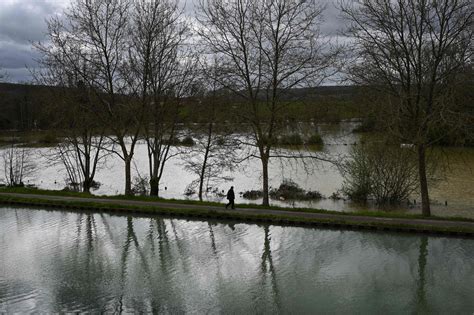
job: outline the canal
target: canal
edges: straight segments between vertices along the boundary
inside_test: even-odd
[[[0,313],[112,312],[209,313],[432,313],[471,314],[474,310],[474,243],[473,239],[434,237],[422,235],[398,234],[247,224],[230,221],[205,221],[176,219],[156,216],[150,217],[117,216],[108,214],[43,210],[30,208],[0,207]]]

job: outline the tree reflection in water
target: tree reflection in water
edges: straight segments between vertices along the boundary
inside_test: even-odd
[[[263,228],[264,230],[264,241],[263,252],[261,258],[261,268],[263,284],[264,288],[268,275],[270,278],[273,299],[275,304],[280,311],[281,309],[280,301],[281,301],[277,282],[275,270],[272,257],[271,247],[270,240],[271,242],[270,231],[270,226],[265,224]]]
[[[71,312],[112,313],[187,313],[248,313],[285,312],[306,313],[314,309],[324,314],[335,307],[341,312],[377,313],[386,311],[424,313],[450,310],[454,313],[461,313],[472,308],[472,262],[473,244],[471,240],[395,234],[296,228],[217,221],[184,220],[155,217],[116,216],[116,215],[18,209],[11,208],[0,213],[0,302],[8,301],[7,311],[22,313],[30,312],[51,313]]]
[[[425,271],[427,262],[428,250],[428,236],[422,236],[420,243],[418,261],[418,278],[416,296],[417,301],[416,301],[415,305],[417,305],[417,313],[428,313],[428,305],[426,297],[426,292],[425,285],[426,287]]]

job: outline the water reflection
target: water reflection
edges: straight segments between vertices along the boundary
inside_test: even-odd
[[[262,277],[263,283],[262,287],[266,287],[266,282],[268,277],[271,284],[271,291],[273,299],[274,304],[276,305],[278,310],[281,310],[280,300],[280,296],[277,282],[275,270],[273,262],[270,244],[270,226],[265,224],[264,228],[264,244],[263,249],[261,266],[262,272]]]
[[[418,274],[419,276],[418,281],[418,285],[416,293],[417,302],[416,300],[417,310],[417,314],[424,313],[428,313],[428,307],[425,288],[426,283],[425,274],[428,252],[428,237],[422,235],[420,242],[419,254],[418,261]]]
[[[190,221],[156,217],[115,216],[104,214],[57,212],[14,208],[0,208],[0,313],[27,312],[92,312],[223,313],[318,313],[337,312],[376,313],[387,312],[420,313],[433,312],[466,313],[474,308],[472,299],[474,279],[474,245],[472,240],[406,235],[296,228],[211,221]]]

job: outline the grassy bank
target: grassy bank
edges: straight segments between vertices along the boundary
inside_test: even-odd
[[[109,203],[83,200],[79,201],[43,199],[39,196],[56,196],[90,198],[98,198],[96,196],[80,193],[76,193],[55,191],[35,190],[39,198],[18,196],[0,195],[0,203],[6,204],[35,206],[77,210],[100,211],[129,214],[155,214],[171,216],[237,220],[247,222],[264,222],[282,225],[315,226],[322,226],[340,228],[414,232],[474,236],[474,229],[464,226],[445,226],[441,224],[431,225],[418,220],[422,217],[410,215],[396,215],[385,213],[381,216],[376,213],[357,214],[313,209],[301,209],[271,208],[272,214],[243,211],[227,211],[223,209],[222,204],[216,203],[200,203],[192,201],[185,202],[174,200],[166,200],[160,199],[161,202],[166,201],[164,206],[149,205],[143,204],[137,205],[121,204],[119,200],[152,201],[158,201],[157,198],[143,197],[131,197],[123,198],[123,196],[103,197],[99,199],[108,199]],[[440,223],[442,219],[447,222],[458,221],[462,223],[474,221],[467,219],[450,219],[435,217],[435,222]],[[32,193],[32,189],[0,189],[0,192]],[[309,213],[320,214],[320,217],[304,217],[301,213]],[[202,205],[219,206],[218,209],[207,209]],[[404,220],[407,222],[393,222],[388,218]],[[281,212],[277,210],[293,211],[296,215]],[[267,207],[255,207],[251,209],[270,209]],[[182,208],[183,204],[191,205],[186,208]],[[191,207],[197,203],[200,207]],[[376,222],[375,218],[383,219]],[[325,214],[333,217],[324,217]]]
[[[88,193],[66,191],[54,190],[49,190],[21,187],[1,187],[0,192],[27,194],[32,194],[58,196],[88,198],[96,198],[110,200],[124,200],[137,201],[152,202],[156,201],[169,203],[170,205],[177,204],[223,207],[224,203],[204,201],[177,199],[168,199],[159,197],[143,196],[133,196],[117,195],[111,196],[95,195]],[[406,219],[427,219],[420,214],[411,214],[397,213],[382,211],[369,211],[347,212],[321,209],[303,208],[293,207],[295,208],[272,206],[265,206],[247,203],[245,204],[240,203],[236,207],[245,208],[276,210],[309,213],[344,215],[366,217],[372,217]],[[458,221],[469,222],[474,222],[474,219],[461,217],[452,217],[430,216],[430,220]]]

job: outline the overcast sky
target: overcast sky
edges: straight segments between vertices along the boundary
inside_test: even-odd
[[[35,68],[36,65],[35,60],[38,56],[32,48],[31,42],[45,41],[46,24],[45,20],[56,14],[60,14],[68,5],[70,0],[0,0],[0,69],[8,75],[7,80],[11,82],[27,82],[31,80],[29,68]],[[327,34],[336,34],[340,24],[337,10],[333,4],[333,0],[322,0],[322,2],[327,2],[327,9],[325,13],[325,21],[322,27],[323,32]],[[192,15],[194,8],[193,2],[198,0],[187,0],[185,13]]]

